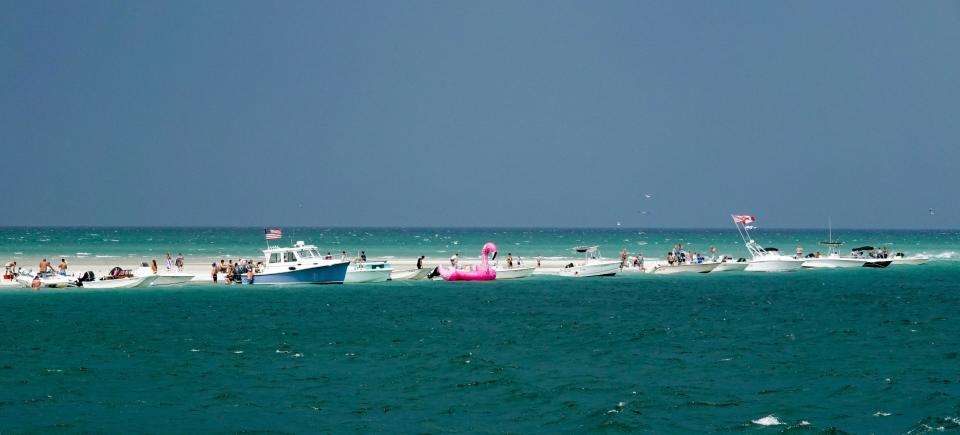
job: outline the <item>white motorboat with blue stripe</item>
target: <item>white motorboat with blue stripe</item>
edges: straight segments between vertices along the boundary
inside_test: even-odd
[[[265,265],[255,275],[253,284],[342,284],[345,279],[349,263],[348,261],[325,259],[314,245],[305,245],[303,241],[299,241],[292,247],[269,247],[263,251],[265,258]]]

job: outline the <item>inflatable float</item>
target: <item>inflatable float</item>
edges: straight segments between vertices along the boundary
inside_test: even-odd
[[[477,265],[471,270],[461,270],[451,266],[441,266],[439,272],[441,277],[447,281],[484,281],[496,279],[496,273],[495,269],[489,266],[488,257],[492,252],[496,256],[497,248],[492,242],[486,242],[481,249],[481,264]]]

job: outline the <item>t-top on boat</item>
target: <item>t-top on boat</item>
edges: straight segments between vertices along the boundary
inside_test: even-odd
[[[305,245],[303,241],[299,241],[292,247],[269,247],[263,251],[265,259],[265,263],[255,275],[253,284],[262,285],[291,284],[342,284],[346,277],[349,261],[325,259],[314,245]]]
[[[827,247],[828,252],[827,256],[811,257],[806,258],[802,266],[806,268],[842,268],[863,267],[867,261],[863,259],[841,256],[839,250],[843,243],[832,239],[832,222],[828,221],[829,235],[828,241],[821,241],[820,244]]]

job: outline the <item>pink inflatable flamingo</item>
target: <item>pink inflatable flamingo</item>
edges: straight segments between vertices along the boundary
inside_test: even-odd
[[[492,242],[488,242],[483,245],[481,252],[481,264],[474,267],[473,270],[459,270],[451,266],[441,266],[439,272],[442,278],[447,281],[479,281],[492,280],[496,279],[496,273],[495,269],[489,266],[488,259],[489,254],[498,252],[496,247]]]

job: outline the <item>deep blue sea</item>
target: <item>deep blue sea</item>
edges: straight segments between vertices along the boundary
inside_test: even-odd
[[[848,243],[889,244],[909,253],[925,252],[939,257],[925,265],[881,269],[813,270],[782,274],[635,275],[593,279],[547,277],[478,283],[410,282],[356,285],[277,287],[195,285],[176,288],[95,291],[0,289],[0,429],[1,433],[46,432],[172,433],[201,432],[336,433],[346,432],[461,433],[705,433],[937,433],[960,430],[960,264],[954,257],[960,238],[958,231],[834,231]],[[630,249],[659,249],[681,239],[692,244],[712,244],[738,254],[735,230],[481,230],[307,229],[296,239],[399,256],[473,245],[486,238],[530,255],[563,256],[573,244],[609,244],[611,256],[625,244]],[[262,229],[6,229],[0,230],[0,255],[32,262],[37,255],[148,255],[153,251],[182,250],[190,256],[250,255],[262,245]],[[823,233],[780,230],[755,237],[766,244],[813,244]]]

